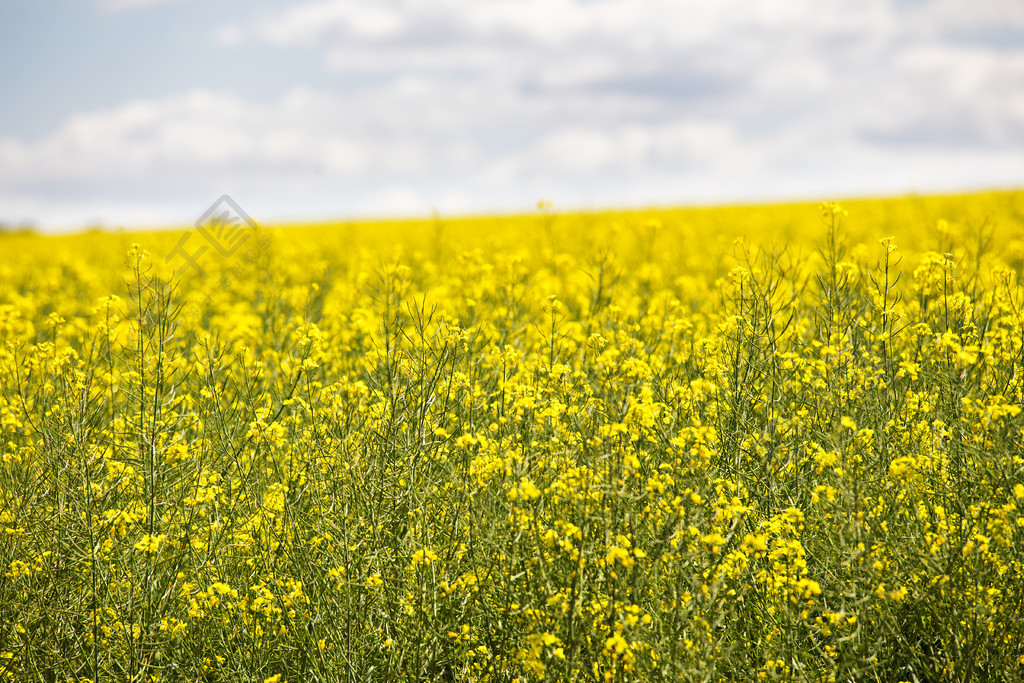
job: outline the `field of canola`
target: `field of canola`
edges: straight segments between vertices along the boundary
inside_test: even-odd
[[[700,681],[1020,681],[1024,674],[1024,192],[843,203],[561,215],[544,202],[532,216],[259,228],[233,255],[208,251],[191,266],[173,254],[181,234],[0,235],[0,680],[21,681]]]

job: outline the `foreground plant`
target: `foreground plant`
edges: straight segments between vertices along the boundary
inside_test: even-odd
[[[732,229],[723,214],[593,219],[543,214],[482,245],[457,225],[433,230],[433,244],[394,225],[398,252],[361,237],[277,240],[255,268],[224,261],[209,280],[166,271],[163,260],[133,246],[115,281],[104,279],[102,258],[46,261],[58,240],[39,240],[0,280],[0,453],[0,678],[12,680],[168,681],[429,680],[1017,680],[1024,676],[1024,514],[1024,303],[1019,215],[999,208],[1003,230],[970,232],[970,224],[919,225],[893,238],[835,204],[783,212],[802,228],[786,247],[714,240],[712,228]],[[861,205],[891,223],[904,204]],[[965,212],[985,197],[956,199]],[[585,220],[590,240],[570,239]],[[502,244],[513,236],[537,250]]]

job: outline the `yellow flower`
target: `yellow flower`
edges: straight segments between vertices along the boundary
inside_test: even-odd
[[[426,548],[423,548],[413,553],[412,560],[414,564],[429,564],[438,559],[437,554],[431,550]]]
[[[630,556],[630,552],[626,549],[618,546],[613,546],[609,548],[604,561],[606,564],[613,565],[617,562],[627,568],[631,567],[635,564],[635,560]]]
[[[621,633],[616,633],[605,640],[605,650],[610,653],[613,653],[617,655],[621,654],[629,649],[629,643],[622,637]]]
[[[137,542],[134,546],[135,549],[145,553],[154,554],[158,552],[162,544],[166,542],[167,538],[166,534],[155,535],[145,534],[141,540]]]

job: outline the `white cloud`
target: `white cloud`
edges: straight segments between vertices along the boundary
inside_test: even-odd
[[[892,62],[890,78],[878,92],[873,108],[863,119],[864,129],[890,143],[903,145],[972,146],[1007,147],[1020,150],[1024,143],[1024,93],[1017,84],[1024,83],[1024,48],[996,53],[976,46],[948,46],[935,43],[928,43],[901,50]]]
[[[1024,5],[1017,0],[972,0],[969,4],[959,0],[933,0],[914,5],[907,10],[908,28],[930,35],[954,34],[967,35],[973,31],[1016,29],[1024,29]]]
[[[260,99],[198,89],[77,114],[37,141],[0,136],[0,185],[8,194],[0,220],[32,207],[81,204],[85,212],[123,205],[138,215],[179,201],[179,207],[235,188],[264,199],[270,212],[316,215],[351,212],[375,214],[525,208],[542,195],[568,204],[611,204],[834,195],[1024,183],[1024,6],[1016,0],[930,0],[908,3],[897,0],[644,0],[321,0],[295,3],[258,21],[220,27],[218,43],[270,51],[314,50],[325,68],[317,88],[298,87]],[[143,5],[156,0],[108,0],[108,6]]]
[[[747,163],[746,155],[735,131],[725,124],[712,122],[691,122],[681,121],[652,126],[631,125],[611,130],[566,127],[560,128],[544,136],[534,144],[501,160],[495,167],[495,179],[500,182],[516,181],[532,175],[540,174],[552,178],[561,175],[592,180],[611,171],[676,173],[695,170],[706,171],[722,168],[736,168]]]
[[[710,44],[736,36],[763,35],[771,39],[781,31],[787,35],[840,36],[858,35],[892,23],[893,11],[885,0],[842,0],[824,5],[813,0],[721,0],[693,2],[674,0],[601,0],[595,3],[576,0],[446,0],[430,3],[419,0],[381,0],[372,4],[353,0],[320,0],[296,5],[252,27],[251,35],[280,44],[303,45],[344,41],[381,42],[399,38],[423,43],[441,39],[447,42],[501,41],[559,47],[578,42],[597,41],[638,51],[678,44]]]

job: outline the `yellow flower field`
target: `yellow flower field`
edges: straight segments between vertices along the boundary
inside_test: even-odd
[[[233,253],[206,252],[191,265],[175,251],[183,232],[65,236],[1,235],[0,300],[0,681],[704,681],[763,680],[858,681],[1024,680],[1024,191],[878,201],[563,215],[544,202],[532,216],[259,228]]]

